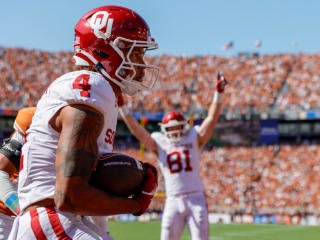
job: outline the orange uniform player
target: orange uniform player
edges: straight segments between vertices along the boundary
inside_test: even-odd
[[[14,216],[19,214],[19,203],[17,195],[16,186],[20,162],[20,154],[21,148],[24,142],[24,135],[26,131],[30,125],[35,111],[35,107],[22,108],[24,109],[19,110],[17,115],[13,126],[14,130],[10,137],[4,140],[4,142],[0,150],[0,220],[0,235],[3,235],[6,240],[9,235],[14,218]]]

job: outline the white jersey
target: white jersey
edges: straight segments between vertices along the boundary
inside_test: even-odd
[[[101,112],[104,116],[104,127],[101,134],[98,139],[99,154],[112,151],[118,113],[117,99],[109,83],[98,73],[84,70],[67,73],[55,80],[48,88],[41,98],[37,105],[36,111],[31,125],[27,132],[26,142],[22,149],[23,159],[22,168],[19,177],[19,183],[18,192],[21,212],[26,207],[33,203],[46,198],[54,198],[55,174],[55,164],[56,152],[60,133],[56,131],[50,126],[49,121],[60,109],[68,105],[75,104],[83,104],[94,108]]]
[[[204,187],[200,175],[200,158],[201,152],[199,148],[198,139],[197,127],[193,127],[184,134],[183,138],[179,142],[175,143],[170,142],[168,138],[162,132],[155,132],[150,135],[156,141],[158,148],[158,159],[161,170],[164,177],[167,196],[177,196],[179,195],[197,192],[204,192]]]

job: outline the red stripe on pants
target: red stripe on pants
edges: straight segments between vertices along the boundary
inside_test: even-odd
[[[47,238],[44,233],[42,229],[40,224],[39,217],[37,210],[38,209],[33,209],[29,211],[30,217],[31,215],[31,228],[37,240],[47,240]]]
[[[57,213],[54,207],[46,207],[47,215],[48,213],[49,220],[57,238],[60,240],[71,240],[73,239],[69,237],[64,230],[64,229],[61,223]]]

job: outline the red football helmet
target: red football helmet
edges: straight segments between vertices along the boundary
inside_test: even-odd
[[[166,113],[163,118],[161,123],[159,124],[161,127],[161,131],[168,137],[170,141],[175,142],[177,142],[181,140],[184,134],[187,130],[188,123],[187,122],[185,118],[180,112],[176,111],[171,111],[167,113]]]
[[[149,27],[142,17],[132,10],[118,6],[103,6],[92,10],[85,14],[78,22],[75,27],[74,52],[74,60],[76,65],[85,66],[92,66],[104,76],[108,80],[118,85],[124,93],[132,95],[142,90],[150,90],[154,85],[157,79],[159,68],[155,66],[146,64],[141,57],[136,55],[136,50],[139,49],[142,57],[147,50],[157,49],[158,45],[151,36]],[[144,73],[148,68],[152,72],[148,74]],[[136,67],[141,70],[138,72]]]

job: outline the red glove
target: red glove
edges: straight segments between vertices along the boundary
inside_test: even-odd
[[[217,74],[216,86],[216,90],[220,93],[223,93],[225,89],[225,87],[228,83],[226,79],[224,77],[223,73],[219,72]]]
[[[146,171],[146,178],[143,185],[142,191],[134,196],[133,199],[140,203],[141,207],[140,211],[134,214],[135,216],[139,216],[143,214],[147,209],[151,202],[156,191],[158,184],[158,176],[157,169],[152,165],[148,163],[144,163],[144,167]]]

